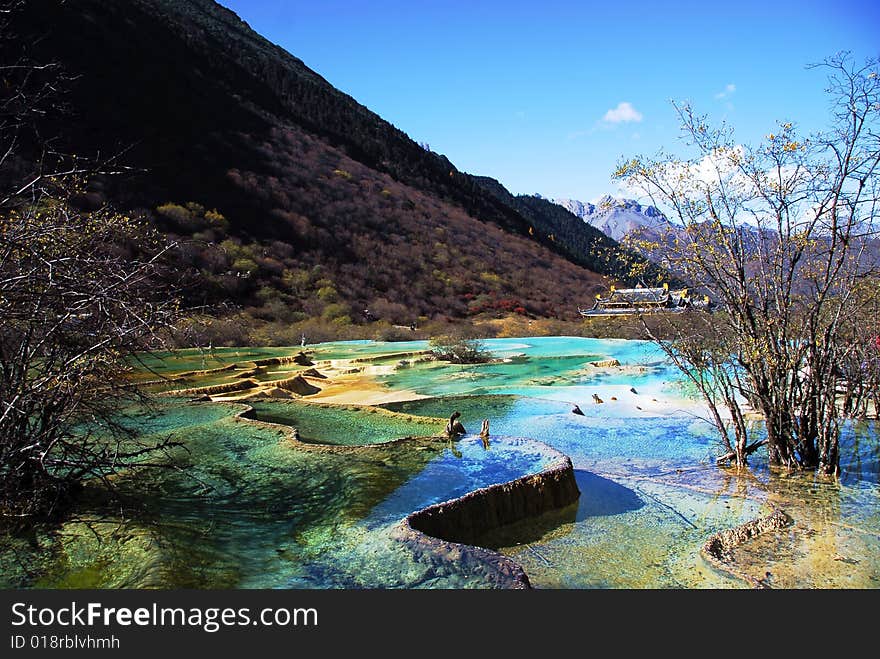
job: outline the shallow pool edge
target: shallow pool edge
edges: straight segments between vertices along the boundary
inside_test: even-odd
[[[477,489],[451,500],[435,504],[411,513],[394,528],[393,535],[416,555],[425,555],[466,565],[477,564],[495,587],[528,589],[532,586],[523,567],[512,559],[500,553],[473,544],[480,535],[506,525],[572,504],[581,496],[576,483],[572,463],[569,457],[535,440],[527,440],[539,444],[557,455],[555,461],[538,473],[526,475],[510,481]]]

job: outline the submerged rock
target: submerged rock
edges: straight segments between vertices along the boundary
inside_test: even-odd
[[[600,360],[594,362],[590,362],[590,365],[594,367],[599,368],[616,367],[620,366],[620,362],[616,359],[611,358],[611,359]]]
[[[293,398],[293,394],[290,392],[285,390],[278,387],[270,387],[263,390],[260,394],[273,398],[288,399]]]
[[[314,364],[305,352],[301,351],[295,355],[293,359],[293,362],[299,365],[308,366],[313,366]]]
[[[497,566],[503,564],[509,575],[515,575],[513,586],[528,587],[527,577],[519,565],[500,555],[470,545],[488,531],[570,505],[581,497],[569,457],[559,454],[559,458],[539,473],[521,477],[515,480],[478,489],[450,501],[435,504],[409,515],[398,527],[398,537],[411,546],[419,546],[433,551],[454,549],[468,554],[477,552],[483,561],[494,558]]]
[[[276,387],[293,392],[300,395],[305,396],[312,395],[321,391],[319,387],[313,385],[304,379],[300,374],[292,378],[274,383]]]

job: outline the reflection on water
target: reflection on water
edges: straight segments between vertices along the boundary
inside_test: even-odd
[[[752,575],[778,587],[876,587],[880,568],[880,448],[876,421],[847,424],[841,440],[841,479],[772,473],[757,455],[751,470],[740,474],[713,466],[719,448],[699,406],[652,346],[643,342],[547,337],[486,341],[499,362],[470,367],[404,359],[401,355],[426,349],[427,343],[383,344],[359,341],[308,347],[315,359],[363,359],[394,352],[380,380],[389,388],[414,391],[429,398],[385,405],[386,410],[308,406],[292,401],[256,401],[258,418],[297,427],[303,440],[338,445],[330,450],[306,450],[291,445],[282,429],[232,419],[236,406],[169,400],[157,411],[136,411],[129,422],[157,436],[173,432],[187,441],[175,459],[189,470],[119,477],[119,493],[130,508],[122,519],[117,504],[90,492],[70,521],[55,529],[34,529],[0,540],[0,574],[6,587],[305,587],[485,587],[486,581],[466,570],[417,560],[388,534],[399,519],[417,508],[540,469],[548,458],[536,444],[508,437],[530,437],[570,455],[582,495],[575,505],[486,534],[479,544],[505,552],[523,565],[534,586],[548,588],[738,588],[747,585],[713,570],[700,558],[699,549],[710,534],[734,526],[780,506],[796,520],[793,526],[736,548],[735,557]],[[222,381],[254,368],[253,360],[295,354],[300,348],[228,349],[207,356],[193,351],[151,366],[166,374],[236,365],[234,370],[192,377],[193,385]],[[454,444],[436,438],[382,445],[393,437],[437,435],[451,410],[460,410],[466,428],[473,434],[487,418],[492,432],[488,443],[472,435]],[[252,376],[259,378],[296,369],[285,363]]]

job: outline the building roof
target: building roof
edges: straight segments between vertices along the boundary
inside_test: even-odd
[[[663,302],[669,298],[669,291],[663,288],[635,288],[633,289],[626,289],[612,290],[608,297],[600,299],[604,302],[624,302],[632,304],[652,303]]]
[[[597,315],[612,315],[648,312],[680,312],[690,308],[707,309],[711,307],[708,297],[697,300],[691,299],[687,288],[671,291],[666,284],[661,288],[642,288],[619,289],[612,288],[608,295],[604,297],[597,295],[594,305],[591,309],[578,309],[583,316]]]

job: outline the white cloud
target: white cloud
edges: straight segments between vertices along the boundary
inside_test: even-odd
[[[731,148],[707,154],[697,161],[676,161],[664,163],[661,167],[667,181],[674,182],[688,193],[700,197],[706,187],[717,189],[722,187],[732,193],[742,194],[754,188],[748,178],[744,176],[735,163],[741,161],[746,155],[743,145],[736,145]]]
[[[736,92],[736,84],[730,83],[725,86],[724,90],[715,94],[714,98],[718,100],[727,98]]]
[[[775,215],[763,200],[763,192],[772,189],[774,184],[781,179],[784,190],[797,190],[814,175],[805,168],[787,164],[777,170],[773,168],[751,175],[757,177],[757,182],[740,170],[737,163],[748,157],[748,150],[742,145],[735,145],[724,150],[707,154],[697,160],[683,161],[671,161],[657,164],[657,175],[664,183],[664,187],[676,189],[680,198],[704,202],[708,189],[717,200],[723,196],[735,201],[736,223],[775,229]],[[795,202],[790,207],[790,220],[795,229],[816,217],[816,207],[806,200]],[[648,190],[641,185],[627,180],[618,181],[617,195],[636,199],[644,204]],[[662,206],[666,200],[660,198],[650,202],[660,206],[664,213],[671,210]]]
[[[617,107],[609,110],[603,115],[603,122],[614,124],[632,122],[641,122],[644,116],[639,112],[628,102],[620,102]]]

